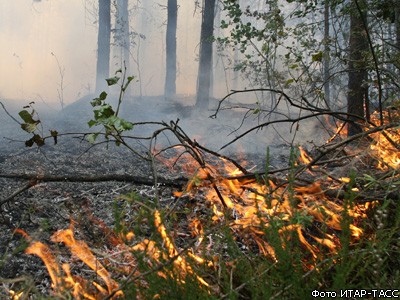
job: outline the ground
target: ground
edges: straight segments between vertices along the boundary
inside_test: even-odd
[[[58,230],[69,228],[71,221],[79,223],[81,238],[92,244],[101,239],[102,233],[96,232],[96,228],[87,222],[87,215],[92,214],[110,228],[114,227],[113,205],[119,195],[135,192],[149,199],[154,198],[155,188],[150,185],[138,185],[131,182],[108,181],[104,182],[41,182],[11,199],[1,207],[0,218],[0,248],[1,258],[0,278],[16,278],[27,275],[34,277],[36,289],[45,294],[50,285],[50,279],[43,263],[39,258],[20,251],[24,238],[14,232],[18,227],[37,240],[48,243],[51,235]],[[80,138],[80,133],[69,136],[60,136],[56,145],[49,139],[45,146],[26,148],[23,142],[31,137],[22,131],[14,120],[2,110],[1,115],[3,126],[1,132],[3,141],[0,145],[0,169],[2,174],[23,174],[72,175],[76,174],[97,175],[122,175],[127,174],[147,178],[151,183],[152,172],[150,163],[133,154],[125,148],[102,144],[92,148],[90,144]],[[128,119],[134,115],[135,122],[148,121],[174,120],[181,118],[181,125],[196,137],[199,142],[204,141],[209,145],[216,146],[217,142],[221,145],[221,137],[226,137],[233,125],[225,125],[219,120],[213,121],[208,118],[208,112],[192,114],[190,108],[177,104],[160,104],[159,99],[149,98],[140,103],[130,103],[122,115]],[[69,106],[62,112],[42,111],[43,106],[35,107],[38,111],[44,127],[44,134],[49,129],[56,129],[59,133],[72,132],[77,133],[88,132],[87,121],[92,117],[89,102],[92,97],[88,96]],[[27,184],[28,180],[0,178],[0,200],[4,200]],[[160,186],[162,205],[171,205],[175,200],[170,187]],[[157,170],[158,176],[173,179],[182,175],[179,170],[173,171],[160,164]],[[150,135],[158,127],[150,125],[135,129],[131,135]],[[139,140],[130,143],[138,152],[145,155],[148,148],[148,142]],[[18,112],[21,108],[5,101],[7,110],[19,121]],[[259,167],[263,165],[263,155],[251,153],[252,158],[259,161]],[[282,159],[282,150],[277,147],[275,163]],[[156,140],[162,146],[171,141],[167,138]]]

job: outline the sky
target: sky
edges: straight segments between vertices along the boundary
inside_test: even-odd
[[[0,5],[0,97],[4,99],[12,99],[26,101],[40,101],[54,105],[59,104],[61,92],[66,104],[73,102],[94,90],[97,40],[97,25],[92,3],[98,1],[90,0],[44,0],[40,1],[24,0],[3,1]],[[146,0],[140,9],[131,15],[137,22],[131,22],[132,29],[145,30],[146,39],[142,39],[133,51],[132,57],[136,59],[140,68],[142,92],[146,95],[161,94],[163,90],[165,51],[165,31],[166,11],[159,4],[167,1]],[[178,93],[193,95],[196,83],[198,42],[200,27],[200,15],[194,15],[193,1],[180,0],[178,20]],[[111,63],[110,71],[117,67]],[[138,1],[131,1],[134,5]]]

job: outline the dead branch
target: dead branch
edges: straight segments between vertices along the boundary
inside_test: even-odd
[[[2,200],[0,200],[0,207],[12,200],[15,197],[23,192],[36,185],[38,182],[36,179],[32,178],[29,182],[24,185],[14,192],[9,196]]]
[[[109,174],[101,175],[79,174],[75,174],[53,175],[47,174],[25,173],[12,173],[8,174],[0,173],[0,178],[18,179],[31,180],[39,182],[95,182],[116,181],[131,182],[135,184],[147,185],[148,186],[153,186],[154,182],[153,178],[149,177],[137,176],[125,174]],[[170,179],[159,177],[158,179],[158,183],[164,185],[172,187],[182,187],[186,182],[188,178],[182,178]]]
[[[0,104],[7,115],[13,120],[20,125],[21,125],[21,122],[20,122],[9,113],[4,104],[0,101]]]

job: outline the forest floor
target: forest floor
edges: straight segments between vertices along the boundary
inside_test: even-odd
[[[52,234],[58,230],[68,228],[72,220],[80,230],[78,237],[93,245],[105,237],[88,219],[89,214],[101,221],[111,229],[114,225],[113,205],[118,197],[134,192],[148,199],[155,199],[155,188],[150,184],[142,185],[130,182],[108,180],[103,182],[40,182],[20,193],[2,205],[0,215],[0,249],[1,257],[0,278],[17,278],[28,274],[34,278],[36,290],[44,294],[49,290],[51,282],[42,260],[35,256],[25,254],[20,251],[22,235],[15,233],[15,229],[21,229],[37,241],[48,242]],[[43,147],[26,148],[23,141],[31,137],[20,129],[18,124],[2,111],[1,116],[3,126],[1,132],[3,140],[0,144],[0,174],[11,174],[64,175],[68,176],[81,175],[127,175],[140,177],[152,181],[152,170],[150,162],[146,161],[122,147],[117,147],[113,144],[94,146],[81,139],[80,133],[89,132],[86,122],[92,117],[89,96],[65,108],[63,112],[55,113],[38,111],[45,129],[57,129],[59,133],[74,132],[73,136],[59,136],[57,146],[49,140]],[[209,112],[191,115],[189,107],[161,103],[159,98],[148,98],[143,102],[129,105],[124,108],[124,116],[128,119],[133,116],[136,122],[171,120],[182,119],[181,126],[201,141],[212,147],[224,140],[230,140],[227,136],[237,121],[231,119],[240,120],[241,114],[230,115],[229,125],[220,120],[212,122],[208,117]],[[234,157],[247,160],[246,164],[251,167],[262,170],[265,163],[265,155],[252,146],[258,142],[251,139],[246,144],[251,147],[249,153],[228,153]],[[0,200],[6,199],[26,185],[30,180],[18,178],[0,178]],[[281,144],[271,146],[272,156],[270,163],[277,167],[286,161],[290,150]],[[157,175],[170,180],[187,176],[178,166],[173,171],[161,163],[157,163]],[[173,195],[173,187],[160,185],[157,189],[163,206],[170,206],[177,200]],[[148,149],[147,141],[132,141],[132,146],[140,153],[144,154]],[[151,125],[134,130],[133,135],[150,135],[156,129]],[[10,113],[17,119],[19,108],[5,105]],[[157,140],[163,146],[170,141],[166,137],[165,141]]]
[[[124,212],[123,223],[142,227],[145,237],[150,238],[150,226],[146,217],[143,224],[136,224],[142,207],[161,207],[174,214],[169,222],[176,244],[186,248],[185,240],[192,237],[190,225],[194,219],[205,220],[210,217],[210,202],[204,201],[205,193],[196,196],[196,203],[189,197],[178,198],[174,192],[181,189],[189,177],[184,160],[172,167],[163,161],[147,161],[123,147],[118,147],[114,144],[101,143],[94,147],[82,138],[82,134],[88,132],[87,121],[92,117],[90,97],[86,97],[57,114],[42,114],[43,130],[56,129],[60,134],[56,146],[49,140],[40,148],[26,148],[23,143],[30,135],[23,134],[16,123],[3,112],[0,116],[4,125],[0,134],[6,138],[0,145],[0,174],[29,174],[37,176],[38,180],[0,177],[0,201],[4,202],[0,211],[0,277],[3,281],[4,292],[0,290],[0,299],[14,284],[5,284],[5,279],[10,279],[30,277],[37,292],[46,295],[51,288],[52,283],[43,261],[36,256],[24,254],[27,238],[52,246],[59,262],[69,262],[75,273],[85,279],[90,272],[89,267],[78,260],[71,260],[67,250],[58,243],[50,242],[54,233],[74,226],[77,240],[86,242],[93,251],[106,259],[110,244],[110,236],[114,236],[119,217],[115,210]],[[141,102],[129,103],[123,109],[123,117],[134,122],[165,121],[180,119],[180,126],[190,138],[215,151],[234,137],[229,136],[243,119],[243,111],[230,110],[223,119],[209,120],[209,112],[198,113],[191,107],[162,102],[157,98],[149,97]],[[288,138],[291,130],[283,127],[281,132],[263,133],[241,139],[235,146],[223,151],[224,155],[235,160],[253,173],[264,172],[266,165],[266,148],[269,147],[268,167],[272,169],[284,168],[289,166],[290,144],[285,143],[284,138]],[[355,170],[372,175],[376,174],[376,161],[370,158],[365,146],[357,144],[349,147],[359,148],[361,155],[357,158],[353,155],[347,157],[346,153],[339,154],[324,168],[311,175],[305,171],[296,184],[313,187],[317,179],[327,194],[332,188],[332,203],[338,203],[342,200],[337,198],[345,184],[340,182],[339,187],[329,187],[331,179],[346,177]],[[70,178],[85,176],[111,176],[106,181],[40,180],[41,177],[64,176]],[[134,136],[150,136],[158,127],[153,124],[137,125],[130,134]],[[132,139],[129,144],[136,152],[145,156],[149,148],[149,140]],[[154,149],[160,150],[176,143],[173,135],[159,135]],[[360,198],[362,203],[375,197],[382,188],[366,191]],[[297,139],[308,145],[311,129],[306,127],[304,132],[300,130]],[[391,189],[384,192],[394,199],[398,199],[398,192]],[[179,157],[172,148],[165,152],[175,161]],[[124,175],[141,179],[142,184],[134,180],[123,180]],[[251,252],[254,245],[250,247],[242,243],[241,248]],[[18,108],[14,108],[10,113],[17,117]],[[157,185],[153,185],[155,173],[159,180]],[[236,213],[233,209],[231,218],[237,218]],[[246,124],[239,130],[246,130]],[[242,201],[240,194],[236,200]],[[61,135],[69,132],[73,135]],[[9,197],[19,191],[15,197]],[[112,180],[113,175],[119,180]]]

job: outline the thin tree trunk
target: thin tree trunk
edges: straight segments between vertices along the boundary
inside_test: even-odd
[[[99,0],[99,14],[98,41],[97,61],[96,76],[96,93],[103,91],[107,89],[107,85],[105,79],[109,77],[110,48],[111,19],[111,5],[110,0]]]
[[[366,31],[363,19],[365,16],[361,15],[357,9],[353,9],[351,14],[350,21],[350,31],[349,54],[349,66],[348,73],[349,71],[348,86],[348,97],[347,95],[348,107],[347,112],[356,116],[349,116],[348,136],[351,136],[361,132],[361,127],[356,123],[360,119],[356,117],[365,118],[366,114],[365,106],[367,99],[368,88],[366,84],[368,73],[366,65],[365,53],[369,48]]]
[[[197,94],[196,107],[203,109],[207,109],[208,107],[210,95],[211,78],[212,66],[212,55],[213,41],[212,41],[214,25],[215,5],[215,0],[205,0],[204,3],[203,14],[202,19],[201,32],[199,68],[198,75]]]
[[[324,7],[324,57],[323,61],[324,83],[324,94],[325,102],[327,107],[330,108],[331,105],[330,100],[330,49],[329,45],[330,37],[330,21],[329,23],[330,12],[329,1],[325,0]]]
[[[165,97],[168,99],[173,98],[176,94],[176,74],[177,70],[176,63],[177,58],[176,55],[176,47],[177,49],[176,41],[177,19],[177,0],[168,0],[168,18],[167,22],[166,43],[166,77],[164,91]]]
[[[394,0],[394,4],[395,20],[395,25],[396,37],[395,35],[396,41],[396,52],[400,52],[400,1],[398,0]],[[395,65],[397,69],[397,73],[400,74],[400,65],[397,63],[395,63]]]
[[[128,0],[118,0],[116,5],[117,9],[116,32],[116,36],[117,44],[120,48],[120,52],[121,66],[126,66],[129,70],[130,60],[130,38],[129,17],[128,4]]]

